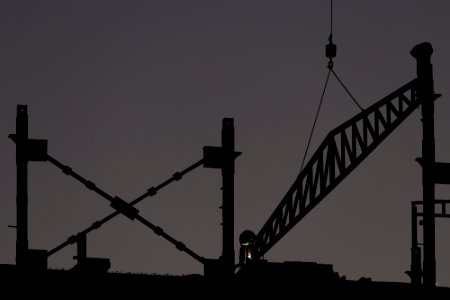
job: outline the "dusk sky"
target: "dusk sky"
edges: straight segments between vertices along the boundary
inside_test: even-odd
[[[202,158],[202,146],[220,146],[221,123],[224,117],[234,118],[237,151],[244,153],[236,160],[235,193],[235,249],[238,254],[238,236],[244,229],[259,231],[297,176],[327,72],[325,50],[330,30],[330,0],[282,1],[210,1],[4,1],[0,2],[0,147],[1,151],[0,186],[2,197],[0,204],[0,264],[15,264],[15,230],[7,227],[16,223],[16,191],[15,146],[7,137],[15,131],[16,104],[28,105],[30,138],[49,139],[49,154],[112,195],[130,201]],[[411,201],[422,200],[421,169],[414,159],[421,156],[421,115],[418,109],[378,147],[365,161],[274,247],[264,257],[270,261],[310,261],[334,265],[334,270],[350,279],[368,277],[380,281],[410,281],[404,272],[410,268],[411,227]],[[425,0],[367,1],[334,1],[334,42],[338,45],[334,69],[362,106],[366,108],[416,77],[416,64],[409,52],[417,44],[427,41],[432,43],[435,91],[444,95],[435,103],[436,160],[450,163],[450,2],[446,0]],[[142,215],[204,257],[217,258],[221,253],[221,176],[219,170],[199,168],[136,206]],[[108,202],[47,162],[30,162],[29,167],[29,247],[35,249],[51,249],[113,211]],[[111,258],[111,271],[168,274],[203,274],[203,266],[136,221],[119,216],[88,236],[88,256]],[[360,111],[335,79],[331,77],[309,153],[308,159],[328,132]],[[437,283],[450,287],[450,220],[436,219]],[[72,268],[77,248],[72,244],[49,258],[50,268]],[[437,199],[450,199],[450,187],[436,186]]]

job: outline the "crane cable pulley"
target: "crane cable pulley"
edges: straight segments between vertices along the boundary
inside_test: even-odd
[[[330,74],[332,73],[353,101],[361,111],[364,111],[363,107],[361,106],[342,81],[333,69],[334,65],[333,60],[337,53],[337,46],[333,42],[333,0],[330,0],[330,33],[328,39],[328,43],[325,48],[325,54],[329,59],[327,67],[328,71],[325,82],[320,99],[316,113],[312,128],[310,132],[305,152],[303,157],[301,166],[299,171],[303,170],[304,165],[305,161],[311,142],[312,138],[318,118],[321,108],[329,80]]]

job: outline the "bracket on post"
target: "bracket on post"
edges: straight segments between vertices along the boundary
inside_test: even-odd
[[[97,258],[87,257],[87,243],[86,234],[79,234],[73,237],[77,244],[77,255],[72,258],[77,259],[77,263],[71,270],[73,271],[87,273],[106,273],[111,266],[110,260],[106,258]]]

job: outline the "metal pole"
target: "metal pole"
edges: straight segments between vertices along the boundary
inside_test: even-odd
[[[418,218],[417,211],[417,206],[413,202],[411,206],[412,210],[412,215],[411,213],[412,221],[412,230],[411,261],[411,283],[415,285],[419,285],[422,283],[421,279],[422,275],[421,258],[421,250],[418,244],[418,240],[417,238],[418,234],[417,229],[417,221],[418,223],[417,216]]]
[[[224,267],[225,277],[230,278],[234,275],[235,256],[234,249],[234,173],[235,169],[234,162],[235,159],[234,154],[235,149],[234,134],[234,123],[232,118],[224,118],[222,122],[222,146],[224,153],[224,163],[222,169],[222,178],[223,184],[222,188],[223,194],[222,215],[223,243],[223,249],[222,256]]]
[[[85,234],[80,234],[78,235],[77,236],[77,259],[79,263],[87,258],[87,238]]]
[[[28,176],[27,172],[28,162],[27,153],[28,131],[28,123],[27,106],[23,105],[17,105],[16,128],[16,156],[17,178],[17,193],[16,204],[17,206],[16,211],[17,215],[16,224],[17,228],[16,249],[16,265],[19,267],[26,267],[27,261],[26,257],[28,250]]]
[[[422,152],[422,162],[423,208],[423,248],[424,252],[423,271],[423,282],[425,287],[435,287],[436,281],[435,241],[435,182],[433,176],[433,170],[435,163],[434,115],[434,93],[432,67],[430,58],[433,52],[433,49],[430,43],[423,43],[416,46],[411,50],[411,54],[417,61],[417,76],[419,80],[418,95],[422,105],[422,121],[423,129]]]

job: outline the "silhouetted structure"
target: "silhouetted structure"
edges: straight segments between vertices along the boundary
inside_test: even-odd
[[[176,172],[172,177],[156,187],[152,187],[145,193],[136,199],[128,203],[117,196],[112,196],[98,187],[91,181],[86,179],[47,153],[47,140],[28,140],[28,122],[27,107],[19,104],[17,111],[16,133],[9,136],[16,144],[17,160],[17,212],[18,216],[17,231],[17,265],[26,269],[47,269],[47,258],[67,246],[76,243],[77,245],[76,265],[73,269],[80,272],[106,272],[110,267],[110,259],[87,257],[87,234],[94,230],[99,228],[105,223],[121,213],[131,220],[137,220],[171,243],[175,245],[178,250],[183,251],[201,263],[205,265],[205,273],[212,273],[216,277],[232,279],[235,269],[234,246],[234,160],[242,153],[234,151],[234,126],[232,118],[224,118],[222,132],[222,147],[207,146],[203,147],[203,158],[181,172]],[[174,181],[181,180],[182,176],[202,165],[206,168],[221,169],[223,181],[223,203],[222,207],[223,215],[222,219],[223,231],[223,251],[220,259],[206,259],[190,249],[183,243],[177,240],[168,234],[160,227],[155,225],[140,215],[138,210],[133,206],[148,197],[156,195],[159,190]],[[28,250],[27,211],[27,173],[28,161],[47,161],[60,169],[64,174],[72,177],[84,185],[88,189],[93,191],[110,202],[110,206],[117,211],[96,222],[86,229],[70,237],[66,241],[50,251],[42,250]]]
[[[315,207],[341,182],[399,125],[417,108],[422,104],[423,138],[422,149],[424,225],[424,270],[423,275],[425,287],[434,287],[436,283],[434,225],[434,205],[435,201],[434,186],[436,182],[435,170],[434,114],[434,102],[440,95],[434,93],[432,69],[430,59],[432,52],[432,46],[428,43],[423,43],[414,47],[410,54],[417,60],[417,78],[408,83],[396,91],[377,102],[330,132],[297,177],[293,184],[255,238],[242,244],[241,252],[248,253],[241,256],[241,260],[248,263],[249,259],[258,260]],[[413,250],[412,281],[417,284],[421,275],[420,269],[416,262],[420,252],[415,248]],[[330,35],[330,43],[326,49],[326,54],[330,58],[329,69],[332,70],[332,59],[335,55]]]
[[[43,284],[47,280],[58,282],[61,289],[75,282],[86,287],[90,285],[86,278],[95,278],[94,288],[99,289],[120,281],[139,290],[148,284],[166,291],[170,285],[199,288],[205,291],[214,291],[215,287],[227,284],[230,294],[234,288],[244,289],[250,297],[256,292],[248,286],[265,284],[265,289],[256,290],[262,296],[264,291],[278,291],[289,282],[301,282],[307,290],[325,286],[333,291],[368,290],[381,293],[389,288],[409,293],[436,291],[436,274],[434,225],[435,217],[450,217],[445,208],[450,201],[436,201],[434,189],[436,183],[450,184],[450,163],[435,163],[434,124],[434,102],[440,95],[434,93],[431,59],[432,49],[430,43],[421,43],[410,52],[417,61],[417,77],[371,106],[362,111],[330,132],[297,177],[293,184],[257,235],[247,229],[240,236],[239,264],[235,265],[234,240],[234,182],[235,160],[241,153],[235,151],[234,132],[234,119],[225,117],[222,122],[222,147],[204,146],[202,159],[155,187],[151,187],[142,195],[130,202],[107,193],[47,153],[47,140],[28,139],[28,122],[27,107],[21,104],[17,108],[16,133],[9,136],[16,144],[17,184],[17,223],[16,266],[0,265],[0,276],[5,276],[12,282]],[[261,258],[267,252],[315,207],[367,157],[391,133],[419,106],[422,106],[423,138],[421,163],[423,178],[423,202],[412,202],[412,230],[411,269],[408,273],[413,284],[387,283],[376,283],[365,277],[358,281],[349,281],[334,271],[332,266],[308,262],[269,263]],[[155,196],[158,191],[202,165],[206,168],[220,169],[222,174],[223,201],[222,205],[223,245],[221,257],[217,259],[204,258],[142,216],[135,205],[148,197]],[[86,229],[70,237],[51,251],[28,249],[28,219],[27,170],[29,161],[47,161],[107,200],[115,212],[96,222]],[[136,220],[204,265],[204,276],[196,275],[184,277],[169,276],[164,278],[146,275],[139,276],[128,274],[112,274],[107,272],[111,265],[109,259],[87,257],[87,235],[121,213],[131,220]],[[67,246],[77,243],[76,266],[69,271],[47,270],[47,258]],[[422,273],[421,250],[417,241],[417,217],[423,217],[423,240],[424,256]],[[330,60],[328,68],[339,79],[332,69],[332,60],[336,51],[330,35],[330,42],[325,51]],[[442,206],[439,214],[434,213],[437,204]],[[444,293],[450,295],[449,289],[438,289]]]
[[[418,240],[418,230],[417,225],[423,225],[422,219],[419,222],[419,218],[423,218],[424,214],[424,201],[413,201],[411,204],[411,216],[412,214],[411,222],[412,220],[411,227],[412,234],[411,245],[411,270],[405,272],[410,276],[412,284],[421,284],[423,275],[422,268],[421,248],[420,248]],[[435,200],[434,203],[435,207],[435,211],[434,216],[438,218],[450,218],[450,212],[448,208],[450,205],[450,200]],[[435,178],[440,177],[436,175],[436,168],[435,170]],[[447,171],[446,177],[450,174]],[[450,182],[447,182],[448,185]]]
[[[433,170],[435,162],[434,116],[434,100],[437,98],[434,92],[432,66],[430,60],[433,50],[431,44],[425,43],[416,46],[412,49],[411,54],[417,61],[417,77],[419,81],[418,88],[418,96],[422,104],[422,123],[423,127],[422,156],[423,161],[422,168],[423,202],[424,209],[423,236],[424,259],[423,262],[423,282],[425,286],[432,287],[436,285],[435,237],[435,221],[434,212],[435,190],[435,184],[433,176]]]
[[[17,105],[16,128],[16,134],[8,135],[16,144],[17,194],[16,203],[17,207],[16,230],[17,234],[16,245],[16,263],[18,267],[25,270],[32,269],[46,269],[47,265],[46,250],[29,249],[28,244],[28,161],[45,161],[47,153],[47,140],[28,139],[28,120],[27,107],[24,105]]]
[[[206,260],[204,264],[205,274],[214,277],[219,277],[223,279],[230,279],[234,276],[235,266],[234,241],[234,174],[235,170],[234,161],[242,152],[235,152],[234,121],[232,118],[224,118],[222,121],[222,147],[205,146],[203,149],[204,165],[207,168],[221,169],[222,179],[222,197],[223,197],[221,209],[222,209],[222,255],[219,260],[210,259]]]

